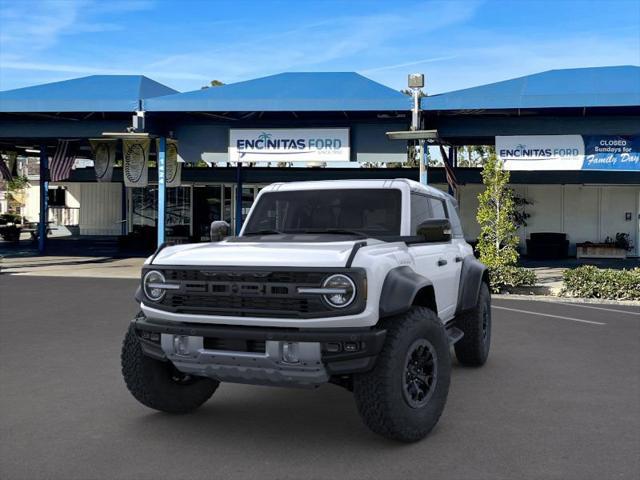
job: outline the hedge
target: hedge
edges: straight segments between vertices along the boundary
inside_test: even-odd
[[[565,270],[563,274],[564,285],[560,295],[567,296],[589,298],[597,298],[619,300],[640,300],[640,268],[616,270],[612,269],[601,269],[594,266],[581,266],[574,269]]]
[[[499,293],[503,290],[513,287],[524,287],[536,285],[536,276],[533,270],[515,266],[496,266],[492,267],[489,267],[489,274],[491,289],[493,293]]]

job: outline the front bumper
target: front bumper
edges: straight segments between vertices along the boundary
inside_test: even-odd
[[[186,373],[208,377],[227,382],[290,386],[315,386],[327,382],[333,377],[366,371],[372,368],[384,343],[386,331],[379,329],[317,329],[309,330],[286,328],[271,328],[170,322],[147,318],[141,315],[134,320],[134,325],[140,339],[145,354],[158,360],[171,361],[177,369]],[[283,359],[283,350],[286,344],[296,343],[299,354],[298,361],[288,362]]]

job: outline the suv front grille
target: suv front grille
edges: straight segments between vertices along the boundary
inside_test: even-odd
[[[167,283],[180,283],[180,290],[167,290],[162,302],[153,306],[176,313],[250,317],[311,318],[325,316],[349,315],[361,312],[366,301],[365,278],[363,269],[299,270],[284,269],[250,270],[235,268],[218,269],[214,268],[171,267],[167,268],[154,268],[162,271]],[[298,294],[298,287],[320,287],[325,278],[333,273],[347,273],[354,281],[358,289],[357,299],[349,306],[343,309],[335,309],[326,304],[319,294]]]

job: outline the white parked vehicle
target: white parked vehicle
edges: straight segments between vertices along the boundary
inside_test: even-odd
[[[488,357],[491,331],[490,295],[486,268],[474,258],[472,248],[465,242],[453,197],[438,190],[406,179],[389,180],[331,181],[272,184],[260,191],[239,236],[222,239],[228,226],[223,221],[212,224],[212,242],[161,247],[145,263],[137,296],[142,311],[132,322],[123,344],[122,371],[129,390],[142,404],[161,411],[177,413],[192,411],[209,399],[221,382],[310,387],[332,382],[353,391],[362,420],[375,432],[402,441],[419,441],[434,427],[443,411],[449,387],[451,367],[450,344],[454,346],[459,363],[482,366]]]

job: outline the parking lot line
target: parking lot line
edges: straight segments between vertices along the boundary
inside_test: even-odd
[[[566,320],[583,323],[598,325],[606,325],[606,323],[587,320],[580,319],[569,317],[556,315],[524,310],[505,307],[493,305],[492,308],[497,309],[522,313],[542,316],[561,319]]]
[[[599,310],[614,312],[632,315],[640,316],[640,312],[631,311],[601,307],[599,307],[588,305],[573,303],[558,302],[561,304],[568,306],[573,306],[577,307],[594,309]],[[553,303],[551,302],[545,302],[548,303]]]

